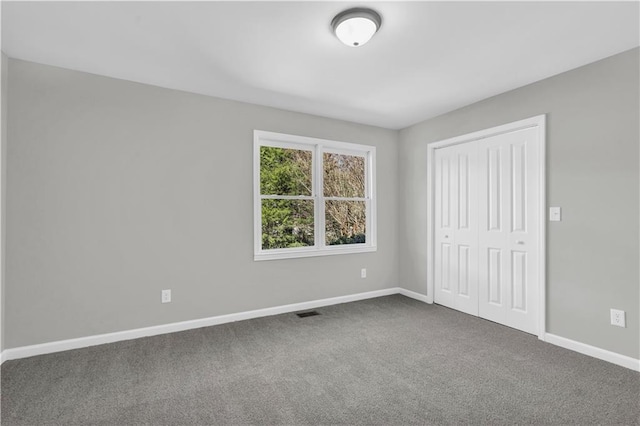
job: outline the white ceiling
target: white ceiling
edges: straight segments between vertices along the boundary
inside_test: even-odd
[[[341,2],[2,2],[2,49],[10,57],[149,84],[395,129],[401,128],[471,103],[639,46],[639,2],[583,2],[373,2],[368,4],[383,16],[382,30],[366,45],[360,48],[345,47],[331,34],[330,21],[338,12],[364,3]]]

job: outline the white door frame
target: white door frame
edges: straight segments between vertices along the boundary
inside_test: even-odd
[[[470,142],[501,134],[534,127],[539,128],[538,137],[539,178],[538,247],[539,270],[538,275],[538,338],[544,341],[546,329],[546,115],[544,114],[518,121],[431,143],[427,145],[427,270],[427,303],[434,303],[434,256],[435,252],[434,241],[435,231],[434,227],[435,203],[435,149]]]

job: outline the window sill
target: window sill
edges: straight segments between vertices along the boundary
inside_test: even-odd
[[[296,250],[292,249],[276,250],[270,250],[267,252],[254,253],[254,261],[260,261],[286,259],[324,256],[373,252],[377,251],[377,246],[362,246],[358,247],[348,246],[331,246],[331,248],[319,249],[306,249]]]

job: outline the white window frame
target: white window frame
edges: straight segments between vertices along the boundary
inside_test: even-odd
[[[357,144],[256,130],[254,130],[254,257],[255,261],[370,252],[377,251],[376,226],[377,222],[376,218],[375,157],[375,146]],[[314,246],[262,250],[262,200],[270,198],[314,199]],[[296,196],[290,197],[262,195],[260,184],[260,146],[265,146],[294,149],[309,150],[313,152],[312,171],[312,196]],[[325,201],[340,199],[366,201],[366,243],[336,245],[325,245]],[[325,152],[365,157],[365,199],[356,198],[324,197],[323,188],[323,182],[324,172],[322,159]]]

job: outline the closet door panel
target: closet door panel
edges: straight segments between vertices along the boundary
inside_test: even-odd
[[[532,284],[537,282],[538,259],[537,234],[538,159],[535,141],[538,129],[530,128],[487,138],[479,142],[480,187],[479,192],[479,316],[518,329],[537,334],[537,288]]]
[[[478,225],[477,164],[477,145],[473,143],[469,143],[456,146],[456,152],[455,156],[456,162],[454,185],[455,203],[454,232],[456,263],[454,305],[456,309],[474,315],[478,315]]]
[[[509,252],[509,285],[507,292],[509,303],[506,309],[505,325],[534,334],[538,332],[538,258],[539,196],[539,164],[537,140],[538,128],[531,128],[506,134],[503,142],[509,155],[509,177],[506,188],[510,191],[508,211],[507,247]]]
[[[435,150],[435,230],[434,234],[435,242],[434,276],[435,280],[434,291],[434,302],[454,309],[454,297],[455,291],[454,287],[456,268],[456,255],[454,251],[454,226],[456,195],[454,191],[455,165],[455,147]]]
[[[505,227],[505,201],[509,194],[505,192],[505,172],[508,166],[503,146],[498,138],[494,137],[478,141],[479,159],[479,200],[478,204],[479,232],[478,244],[479,252],[479,316],[500,323],[504,323],[505,313],[505,282],[508,273],[505,255],[506,235],[504,231]]]

